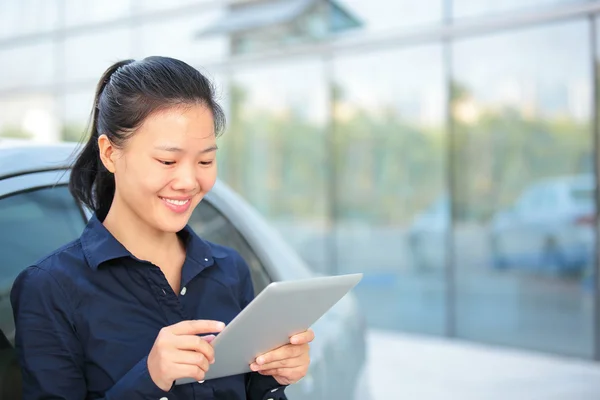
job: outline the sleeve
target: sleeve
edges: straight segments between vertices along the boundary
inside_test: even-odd
[[[52,274],[34,265],[22,272],[16,279],[11,292],[11,298],[16,330],[15,343],[22,374],[23,400],[59,399],[79,400],[87,398],[87,389],[84,371],[84,352],[73,322],[73,310],[68,297]],[[108,391],[102,399],[139,399],[151,397],[160,398],[165,392],[155,385],[148,372],[146,357],[137,364]]]
[[[265,376],[256,372],[246,373],[246,393],[248,400],[287,400],[285,393],[286,386],[279,384],[272,376]],[[241,305],[243,310],[254,298],[254,289],[249,268],[247,264],[240,255],[238,255],[241,272]]]

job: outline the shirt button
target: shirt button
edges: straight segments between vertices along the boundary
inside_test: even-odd
[[[168,400],[168,398],[167,397],[163,397],[159,400]]]
[[[185,288],[184,286],[181,290],[180,294],[182,295],[182,296],[186,294],[187,290],[186,286]]]
[[[208,258],[205,258],[204,261],[208,262]]]

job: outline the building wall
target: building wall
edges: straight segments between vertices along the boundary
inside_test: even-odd
[[[599,353],[598,300],[594,285],[596,257],[597,110],[596,106],[598,1],[384,0],[341,0],[337,3],[361,20],[362,27],[315,44],[279,48],[259,54],[231,56],[227,36],[197,37],[227,12],[225,1],[153,1],[7,0],[0,15],[0,136],[26,136],[45,141],[82,138],[91,108],[94,87],[103,70],[118,59],[162,55],[183,59],[215,79],[229,118],[228,130],[220,140],[220,175],[276,225],[314,269],[327,273],[366,272],[357,293],[372,327],[465,338],[477,341],[592,358]]]

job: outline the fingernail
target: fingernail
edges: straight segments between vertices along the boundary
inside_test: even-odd
[[[214,364],[215,363],[215,359],[212,359],[210,362],[210,364]]]
[[[223,322],[219,322],[217,325],[217,329],[219,330],[223,330],[225,328],[225,324]]]
[[[260,357],[256,360],[259,365],[264,363],[264,358]]]
[[[260,368],[259,367],[257,364],[253,363],[250,366],[251,370],[256,371]]]

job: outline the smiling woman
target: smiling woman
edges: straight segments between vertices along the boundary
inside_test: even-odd
[[[215,101],[212,85],[202,74],[182,61],[161,57],[151,57],[139,61],[127,60],[116,63],[105,72],[97,87],[89,139],[72,168],[69,186],[73,196],[94,212],[80,238],[39,261],[18,276],[11,293],[16,329],[16,346],[23,374],[24,399],[56,398],[69,399],[95,398],[100,399],[285,399],[284,387],[301,379],[307,372],[309,364],[309,344],[315,336],[310,330],[290,338],[290,344],[263,355],[253,364],[252,373],[202,382],[215,357],[211,344],[212,334],[220,332],[254,297],[251,275],[247,264],[235,250],[211,243],[198,237],[187,224],[194,210],[216,182],[216,138],[224,124],[224,113]],[[174,380],[192,378],[199,383],[174,386]]]

